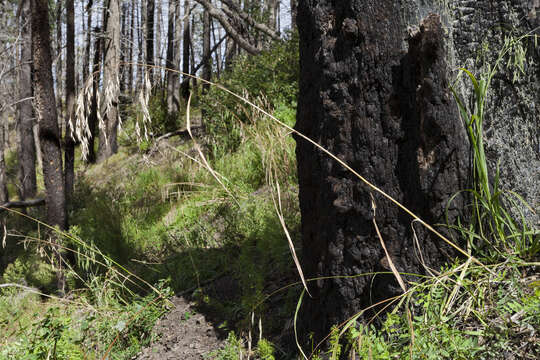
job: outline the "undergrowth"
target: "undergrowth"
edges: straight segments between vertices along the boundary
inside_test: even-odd
[[[293,246],[299,244],[300,224],[294,141],[287,130],[259,111],[214,87],[207,95],[196,94],[199,113],[204,114],[205,135],[196,139],[208,162],[205,166],[194,142],[185,136],[157,142],[150,138],[142,146],[126,135],[120,152],[106,162],[81,171],[76,187],[75,204],[70,211],[71,229],[63,245],[77,252],[68,277],[71,292],[66,299],[53,298],[55,273],[41,241],[41,228],[35,228],[10,240],[26,239],[27,249],[4,270],[2,282],[16,285],[0,289],[0,331],[6,335],[0,342],[0,358],[43,359],[98,359],[110,354],[110,358],[129,359],[152,340],[152,325],[167,310],[167,297],[175,293],[191,296],[228,336],[224,349],[217,349],[207,358],[226,360],[248,355],[265,360],[300,357],[296,351],[280,343],[280,335],[293,338],[292,320],[301,289],[284,232],[275,209],[280,209]],[[472,193],[473,222],[453,225],[468,242],[467,252],[480,257],[484,267],[465,259],[414,285],[402,297],[395,299],[392,311],[362,325],[352,320],[333,329],[326,348],[313,346],[312,358],[411,359],[463,359],[532,358],[539,354],[540,286],[537,279],[538,233],[504,206],[524,206],[519,197],[490,183],[482,147],[482,117],[490,76],[483,82],[466,72],[474,87],[472,108],[458,97],[458,103],[475,152],[476,187],[465,191]],[[293,36],[260,57],[240,58],[222,80],[225,87],[244,96],[291,127],[295,122],[298,69],[297,39]],[[183,122],[163,115],[158,92],[150,107],[154,132],[162,134]],[[261,338],[253,319],[257,319],[268,338]],[[135,125],[129,121],[123,126],[132,130]]]

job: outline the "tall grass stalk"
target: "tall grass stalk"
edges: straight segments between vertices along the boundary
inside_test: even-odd
[[[540,244],[539,231],[531,229],[527,223],[522,209],[526,208],[535,215],[535,212],[520,195],[512,191],[505,191],[500,188],[500,173],[498,164],[492,184],[485,152],[483,124],[485,119],[485,111],[491,83],[505,57],[515,48],[522,49],[522,41],[532,36],[528,34],[515,39],[506,39],[502,50],[493,66],[488,66],[487,71],[478,78],[471,71],[460,67],[456,82],[450,87],[458,107],[460,115],[471,145],[473,156],[473,188],[466,191],[472,195],[472,223],[468,230],[460,225],[453,227],[460,230],[464,238],[468,238],[471,246],[477,251],[484,250],[484,254],[493,259],[510,255],[514,255],[533,257],[540,251]],[[468,104],[458,93],[456,85],[463,73],[467,76],[472,86],[472,93]],[[522,51],[517,51],[521,59],[514,61],[519,68],[524,60],[524,55]],[[515,220],[516,213],[519,215],[519,221]]]

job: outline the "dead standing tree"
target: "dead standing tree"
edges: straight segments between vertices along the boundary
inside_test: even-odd
[[[103,87],[103,92],[101,108],[103,112],[102,116],[104,124],[100,125],[98,156],[98,162],[105,160],[117,152],[118,148],[117,137],[119,122],[118,106],[120,86],[119,80],[120,40],[120,9],[118,0],[109,0],[105,20],[106,35],[104,41]]]
[[[490,32],[503,32],[492,39],[504,39],[505,28],[492,25],[502,20],[511,24],[514,19],[532,17],[525,5],[510,5],[515,15],[499,13],[483,1],[474,2],[454,1],[455,14],[446,8],[439,9],[440,15],[431,15],[421,23],[419,14],[427,14],[428,10],[391,1],[360,1],[300,0],[297,21],[300,34],[300,92],[298,104],[297,129],[336,155],[369,180],[431,224],[444,223],[444,209],[450,196],[467,187],[468,163],[468,145],[449,89],[450,66],[462,65],[477,55],[467,45],[471,43],[482,43]],[[329,333],[331,325],[338,324],[372,303],[401,292],[392,276],[351,277],[358,274],[390,270],[389,265],[374,228],[373,219],[377,222],[390,255],[399,272],[422,273],[424,268],[414,249],[411,226],[415,226],[420,250],[428,266],[437,267],[453,253],[443,242],[412,223],[412,219],[386,200],[375,194],[376,214],[372,211],[372,202],[369,189],[340,165],[306,141],[298,138],[297,147],[300,204],[302,216],[302,245],[306,278],[335,277],[311,283],[310,290],[313,297],[304,304],[303,318],[318,339]],[[515,107],[507,106],[491,123],[494,128],[501,121],[508,127],[507,118],[519,117],[516,127],[536,123],[539,113],[534,108],[520,114]],[[533,145],[535,136],[526,131],[518,135],[515,128],[500,134]],[[518,92],[510,98],[504,89],[496,92],[499,105],[518,100]],[[530,84],[538,84],[538,64],[530,67]],[[449,222],[453,221],[464,202],[457,201],[449,213]],[[529,154],[529,159],[536,159],[534,145],[520,150]],[[447,64],[448,53],[458,54],[457,64]],[[441,23],[454,24],[450,31],[452,38],[446,36]],[[532,177],[529,169],[528,175],[513,184],[520,186]],[[528,91],[538,95],[539,90],[528,84]],[[527,172],[527,166],[518,166],[515,172]],[[469,14],[466,18],[459,12],[466,8]],[[524,155],[514,154],[512,159],[520,159]],[[538,189],[538,184],[529,184],[530,188]]]
[[[43,164],[43,175],[46,192],[47,221],[50,226],[58,226],[61,230],[67,230],[67,219],[64,176],[62,162],[61,141],[57,118],[57,114],[52,73],[52,64],[50,44],[50,31],[48,14],[49,10],[47,0],[31,0],[32,18],[32,47],[34,70],[35,98],[34,102],[39,124],[39,136],[42,150]],[[56,249],[59,269],[57,273],[57,286],[60,292],[64,294],[65,284],[65,279],[62,269],[62,262],[60,251]]]

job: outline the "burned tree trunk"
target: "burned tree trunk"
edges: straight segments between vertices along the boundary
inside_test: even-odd
[[[118,0],[110,0],[105,19],[105,24],[107,37],[104,41],[103,85],[104,95],[101,106],[103,110],[104,128],[99,131],[99,145],[97,157],[97,161],[100,162],[107,159],[118,151],[117,132],[118,134],[119,118],[118,108],[120,85],[119,80],[120,40],[120,6]]]
[[[39,135],[43,160],[43,175],[46,193],[47,220],[49,225],[58,226],[62,229],[67,229],[67,220],[65,196],[65,188],[62,161],[60,133],[58,125],[52,73],[52,64],[50,42],[49,17],[45,15],[49,12],[47,0],[32,0],[32,48],[34,64],[35,106],[39,124]]]
[[[67,105],[65,135],[65,148],[64,167],[66,202],[70,203],[73,193],[75,176],[74,172],[75,152],[75,140],[72,133],[74,129],[76,88],[75,83],[75,21],[74,0],[68,0],[65,2],[66,12],[66,81],[65,85],[66,89]]]
[[[7,179],[6,166],[4,152],[6,140],[5,134],[5,130],[7,122],[7,115],[3,110],[0,113],[0,204],[3,204],[9,201],[7,186]]]
[[[403,34],[399,6],[390,1],[370,1],[361,9],[350,1],[334,2],[299,2],[298,19],[301,39],[301,75],[297,130],[316,141],[426,221],[433,224],[443,222],[445,205],[450,196],[465,187],[467,175],[466,140],[448,85],[447,68],[444,45],[444,33],[438,16],[429,16],[419,32],[409,39],[409,53],[402,51]],[[371,194],[377,206],[375,218],[392,259],[398,270],[411,273],[422,273],[423,269],[414,249],[411,230],[411,218],[400,211],[397,207],[369,188],[335,161],[304,140],[298,139],[297,149],[304,259],[307,278],[333,276],[340,277],[311,284],[310,290],[314,297],[307,305],[306,315],[318,339],[327,334],[333,324],[338,324],[370,304],[370,299],[377,301],[399,293],[399,287],[391,275],[364,276],[343,278],[364,273],[389,271],[388,262],[374,228]],[[440,240],[418,229],[419,246],[430,267],[441,264],[453,251]],[[450,218],[454,217],[457,211],[451,209]]]
[[[168,21],[167,42],[166,65],[167,98],[167,116],[171,118],[176,117],[178,110],[178,100],[175,91],[176,86],[175,85],[178,80],[178,76],[176,64],[174,61],[175,50],[178,50],[177,43],[175,36],[176,32],[175,28],[176,20],[176,13],[179,8],[179,0],[169,1]]]
[[[451,80],[450,69],[467,64],[475,74],[487,64],[475,64],[478,54],[472,45],[490,41],[490,49],[500,49],[504,35],[529,32],[539,21],[535,5],[505,1],[506,7],[492,7],[488,1],[451,1],[451,7],[428,5],[419,2],[357,1],[304,0],[298,2],[301,71],[297,121],[297,129],[332,152],[369,180],[430,224],[445,223],[444,210],[449,198],[459,190],[468,187],[468,144],[448,86]],[[373,192],[336,162],[304,140],[297,138],[297,150],[305,277],[334,277],[309,284],[313,299],[304,304],[304,318],[318,339],[327,334],[333,324],[338,324],[372,303],[401,292],[392,276],[352,276],[379,271],[389,271],[388,262],[374,229],[371,194],[377,206],[375,218],[391,258],[399,271],[422,273],[424,268],[419,256],[419,250],[428,266],[436,267],[454,255],[450,247],[413,223],[411,218],[379,195]],[[529,63],[526,80],[503,87],[507,74],[496,80],[489,108],[496,116],[489,115],[488,127],[503,131],[496,135],[488,135],[488,156],[492,165],[507,155],[519,160],[515,166],[508,163],[507,171],[515,186],[533,194],[529,201],[537,204],[539,184],[534,184],[533,166],[525,166],[524,155],[538,165],[538,109],[527,105],[523,93],[538,99],[538,48],[527,53],[535,59]],[[453,221],[463,206],[464,198],[453,202],[449,212],[449,222]],[[525,145],[516,151],[498,143],[504,136]],[[419,249],[414,247],[412,225],[418,235]],[[529,19],[525,26],[514,19]],[[516,181],[516,174],[523,174],[522,179]],[[493,61],[497,51],[489,55]]]
[[[20,30],[21,34],[20,57],[20,66],[18,74],[19,82],[19,102],[17,105],[18,112],[17,125],[17,140],[19,163],[19,169],[18,174],[21,187],[19,193],[21,199],[31,198],[35,196],[37,188],[36,177],[36,147],[34,141],[33,127],[35,122],[32,104],[32,75],[31,26],[30,22],[31,16],[31,10],[30,1],[26,0],[21,5]]]
[[[182,66],[183,78],[181,86],[181,90],[182,96],[186,101],[189,97],[190,93],[190,78],[188,75],[190,72],[190,47],[191,41],[190,18],[190,8],[191,4],[189,0],[184,0],[184,13],[183,36],[183,55]]]

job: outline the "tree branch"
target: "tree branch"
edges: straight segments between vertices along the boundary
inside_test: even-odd
[[[212,55],[226,38],[227,38],[227,35],[225,35],[213,46],[208,56],[204,57],[198,65],[194,67],[193,71],[194,75],[204,64],[206,60],[210,59]]]
[[[236,15],[246,22],[249,25],[261,31],[272,38],[274,40],[280,40],[279,34],[275,31],[271,29],[267,26],[265,24],[256,22],[256,21],[240,8],[237,4],[230,0],[220,0],[227,5],[229,9],[222,9],[224,13],[231,17]]]
[[[239,34],[229,21],[226,14],[221,10],[212,5],[210,1],[206,0],[195,0],[199,3],[205,8],[208,12],[210,16],[218,20],[225,30],[229,36],[233,38],[240,47],[252,55],[257,55],[262,50],[253,45]]]
[[[0,212],[5,211],[10,208],[23,208],[46,205],[45,204],[45,199],[43,198],[38,198],[40,199],[36,199],[21,201],[11,201],[0,205]]]

